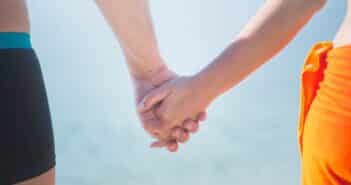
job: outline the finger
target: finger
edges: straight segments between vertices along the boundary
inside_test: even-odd
[[[177,127],[173,129],[172,130],[171,137],[176,140],[180,140],[183,136],[184,132],[182,128],[178,127]]]
[[[172,138],[176,140],[177,142],[184,143],[189,139],[189,134],[185,129],[178,127],[174,129],[173,128],[172,134]]]
[[[162,131],[162,126],[160,122],[156,119],[150,119],[148,120],[143,122],[143,126],[144,130],[146,130],[149,134],[153,136],[157,136],[157,138],[160,134],[161,129]]]
[[[189,139],[190,135],[189,132],[188,132],[184,130],[183,129],[183,134],[180,140],[176,140],[181,143],[186,143]]]
[[[153,111],[151,109],[150,111],[146,111],[138,114],[139,118],[142,122],[147,122],[149,120],[155,119],[157,118]]]
[[[159,103],[165,98],[169,95],[170,91],[170,89],[165,87],[160,87],[160,88],[153,90],[146,95],[143,99],[138,105],[138,111],[140,112],[144,112],[151,109],[152,108]]]
[[[160,132],[156,130],[157,131],[154,131],[150,134],[155,138],[159,138],[161,134],[160,133]]]
[[[172,141],[170,142],[169,142],[167,147],[168,151],[172,152],[176,152],[178,149],[178,143],[176,141]]]
[[[204,112],[200,112],[197,116],[197,120],[201,122],[205,121],[207,118],[207,114],[204,110]]]
[[[153,142],[150,146],[152,148],[159,148],[168,146],[168,142],[164,141],[157,141]]]
[[[199,123],[198,121],[194,121],[194,120],[189,119],[187,120],[183,123],[183,127],[189,132],[193,133],[197,132],[199,127]]]
[[[153,148],[158,148],[167,147],[168,151],[172,152],[176,152],[178,149],[178,143],[175,141],[156,141],[152,143],[150,147]]]

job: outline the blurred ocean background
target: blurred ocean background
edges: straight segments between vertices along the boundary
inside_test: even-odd
[[[199,133],[193,136],[188,144],[180,147],[180,152],[176,154],[169,153],[164,150],[152,150],[147,147],[151,140],[142,129],[135,115],[133,93],[131,83],[120,47],[93,1],[81,0],[39,1],[27,0],[31,15],[33,44],[40,59],[48,93],[54,126],[57,152],[57,185],[113,185],[117,184],[130,185],[192,185],[196,184],[209,185],[244,185],[255,184],[270,185],[274,184],[295,185],[300,183],[300,165],[296,136],[299,99],[299,76],[303,61],[310,47],[317,41],[332,40],[344,15],[346,5],[344,1],[331,1],[283,52],[249,78],[213,103],[209,110],[209,118],[202,126]],[[191,74],[198,71],[212,60],[234,37],[263,3],[261,0],[239,1],[217,0],[188,0],[166,1],[155,0],[150,2],[152,13],[161,51],[169,66],[181,74]]]

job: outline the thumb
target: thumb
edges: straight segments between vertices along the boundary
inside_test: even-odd
[[[139,112],[144,112],[149,110],[166,98],[170,93],[170,88],[164,86],[160,86],[162,87],[153,90],[148,93],[138,105],[138,108]]]
[[[155,141],[149,146],[152,148],[159,148],[167,146],[167,142],[165,141]]]

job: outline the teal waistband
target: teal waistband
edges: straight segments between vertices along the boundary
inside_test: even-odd
[[[30,35],[28,33],[14,32],[0,32],[0,49],[20,48],[32,48],[31,43]]]

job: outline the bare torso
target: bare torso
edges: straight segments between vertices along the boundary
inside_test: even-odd
[[[0,32],[29,32],[29,21],[25,0],[1,0],[0,3]]]
[[[30,30],[29,18],[27,12],[25,0],[0,0],[0,32],[29,32]],[[351,45],[351,0],[348,0],[348,11],[345,18],[343,23],[339,31],[334,40],[335,46]],[[36,178],[32,182],[28,182],[22,183],[26,185],[43,184],[54,184],[49,182],[51,182],[53,178],[53,171],[44,174],[44,176]]]
[[[351,0],[348,0],[348,9],[342,25],[339,30],[339,31],[336,36],[334,40],[335,46],[339,46],[350,45],[351,43]]]

